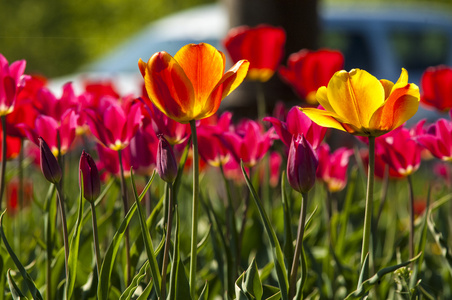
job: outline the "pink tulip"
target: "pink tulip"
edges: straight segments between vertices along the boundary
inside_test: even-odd
[[[220,166],[220,163],[223,167],[230,159],[230,154],[228,149],[224,145],[221,141],[219,136],[223,133],[229,131],[232,113],[228,112],[224,112],[218,120],[216,120],[217,124],[213,125],[203,125],[203,122],[200,122],[200,125],[197,130],[198,142],[199,147],[198,151],[201,158],[210,165],[216,167]]]
[[[120,175],[120,168],[118,152],[109,148],[105,147],[101,144],[97,144],[97,149],[99,160],[97,163],[98,169],[101,173],[101,179],[105,179],[106,173],[102,174],[102,171],[106,172],[114,176],[119,177]],[[122,150],[122,159],[125,177],[130,175],[130,171],[132,164],[130,156],[130,149],[131,148],[127,147]]]
[[[327,128],[319,126],[315,123],[296,107],[293,107],[288,113],[286,119],[286,123],[274,117],[266,117],[262,120],[267,121],[272,123],[275,130],[282,142],[288,147],[290,146],[292,139],[293,135],[297,136],[302,133],[315,150],[322,141],[326,133]]]
[[[112,102],[98,109],[99,110],[86,109],[86,119],[91,131],[101,144],[115,151],[121,150],[128,146],[129,143],[136,133],[141,123],[142,118],[141,109],[141,103],[136,101],[128,102],[123,105],[117,102]]]
[[[416,141],[425,148],[429,150],[432,155],[444,161],[452,161],[452,125],[451,121],[444,119],[440,119],[428,127],[425,133],[420,135],[416,137]]]
[[[131,140],[128,148],[130,153],[130,157],[132,166],[135,172],[140,175],[147,176],[151,174],[155,168],[156,164],[156,160],[158,145],[159,141],[155,133],[150,124],[146,125],[143,125],[143,127],[139,128],[135,135]]]
[[[353,155],[353,150],[345,147],[338,148],[331,154],[330,149],[327,144],[321,144],[317,149],[317,153],[319,161],[319,165],[317,171],[317,177],[325,183],[329,191],[333,193],[338,192],[344,189],[347,183],[347,171],[349,163],[350,156]]]
[[[4,56],[0,53],[0,116],[4,116],[12,112],[14,108],[17,96],[19,92],[25,84],[25,80],[29,78],[29,77],[23,74],[26,66],[26,60],[15,61],[10,65]]]
[[[273,138],[273,129],[268,130],[267,132],[263,132],[263,127],[258,123],[252,120],[245,120],[236,128],[235,132],[226,132],[218,136],[225,147],[229,150],[233,157],[239,164],[241,159],[246,167],[253,167],[261,160],[271,146]]]

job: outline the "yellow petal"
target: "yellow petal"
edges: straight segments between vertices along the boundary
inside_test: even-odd
[[[221,79],[223,75],[225,67],[225,59],[224,54],[211,45],[204,43],[198,44],[190,44],[183,47],[178,51],[174,57],[184,71],[193,86],[195,95],[195,105],[194,110],[196,116],[201,111],[205,101],[206,101],[214,88]]]
[[[334,128],[339,130],[346,131],[342,125],[341,123],[343,123],[339,116],[338,116],[333,112],[329,112],[327,111],[314,108],[299,108],[302,112],[306,114],[312,121],[321,126],[330,128]]]
[[[374,112],[384,103],[385,97],[384,90],[379,80],[364,70],[354,69],[349,72],[341,71],[335,73],[329,83],[327,89],[327,95],[329,103],[338,116],[352,125],[358,128],[363,127],[367,128],[370,120]]]
[[[324,85],[317,90],[317,91],[315,96],[320,105],[326,110],[332,112],[334,112],[334,110],[329,103],[327,95],[327,89]]]

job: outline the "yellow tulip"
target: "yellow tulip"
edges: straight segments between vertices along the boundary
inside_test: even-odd
[[[316,99],[324,109],[306,108],[300,108],[310,119],[319,125],[348,132],[355,135],[366,136],[380,136],[400,126],[413,116],[418,109],[420,96],[418,87],[414,84],[408,84],[408,72],[403,68],[399,79],[395,84],[385,79],[379,80],[364,70],[354,69],[349,72],[343,70],[336,72],[330,80],[327,87],[323,86],[319,88],[316,94]]]

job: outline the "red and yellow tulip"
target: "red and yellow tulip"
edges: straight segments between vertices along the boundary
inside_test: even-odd
[[[414,115],[418,109],[420,96],[418,87],[414,84],[408,84],[408,72],[404,68],[396,84],[384,79],[379,80],[364,70],[354,69],[349,72],[343,70],[335,73],[326,87],[319,87],[315,97],[325,110],[310,108],[299,108],[312,120],[319,125],[345,131],[355,135],[366,136],[380,136],[400,126]]]
[[[198,44],[189,44],[181,48],[174,57],[164,51],[154,54],[147,63],[140,59],[138,65],[145,82],[146,90],[152,103],[166,115],[172,119],[181,123],[187,123],[193,120],[199,120],[213,115],[218,109],[222,100],[240,84],[247,74],[249,63],[245,60],[241,60],[225,73],[225,58],[224,54],[211,45],[204,43]]]

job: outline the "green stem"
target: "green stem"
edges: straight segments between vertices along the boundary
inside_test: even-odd
[[[0,117],[1,119],[2,131],[2,148],[1,163],[2,161],[0,172],[0,211],[2,211],[2,207],[3,197],[5,186],[5,181],[6,161],[7,146],[6,141],[6,117],[7,116],[3,115]]]
[[[170,245],[171,241],[172,221],[173,217],[173,188],[172,183],[168,183],[168,194],[169,199],[168,208],[168,214],[166,236],[165,244],[163,261],[162,270],[162,278],[161,295],[161,299],[165,299],[166,295],[166,280],[169,252]]]
[[[363,265],[365,258],[369,251],[369,247],[371,236],[371,229],[373,210],[373,195],[374,179],[375,157],[375,137],[371,136],[369,138],[369,155],[368,176],[366,198],[364,225],[361,256],[361,266]]]
[[[93,235],[94,247],[96,258],[96,262],[97,268],[98,278],[100,278],[100,270],[102,261],[101,260],[99,242],[97,224],[96,214],[95,207],[95,202],[90,202],[92,214]]]
[[[410,222],[409,243],[409,255],[410,259],[414,257],[414,233],[415,229],[414,224],[414,196],[412,180],[411,175],[407,176],[409,188],[410,208],[409,207],[410,213]],[[412,262],[412,266],[414,265]]]
[[[122,158],[122,150],[118,150],[118,154],[120,169],[121,194],[123,202],[124,211],[126,216],[129,209],[128,206],[127,191],[127,187],[125,182],[123,165]],[[126,282],[128,286],[130,284],[131,276],[131,269],[130,246],[130,239],[128,227],[126,227],[125,233],[125,237],[126,259],[126,269],[127,267],[126,276]]]
[[[66,216],[64,204],[64,200],[62,198],[62,194],[63,196],[60,186],[56,183],[57,195],[58,203],[59,205],[62,222],[63,232],[63,237],[65,256],[65,262],[66,278],[66,282],[68,282],[69,278],[69,268],[68,266],[69,250],[68,236],[67,225]]]
[[[198,210],[199,182],[199,168],[198,145],[196,127],[196,121],[191,119],[190,123],[192,139],[193,151],[193,191],[192,214],[192,223],[191,246],[190,269],[189,283],[190,285],[190,290],[191,298],[194,299],[196,298],[196,276],[197,254],[197,246],[198,216],[197,218]]]
[[[300,255],[302,254],[303,248],[303,243],[304,229],[306,218],[306,214],[308,197],[308,193],[302,193],[301,205],[297,237],[296,242],[295,253],[293,259],[292,266],[290,274],[289,289],[289,299],[293,299],[295,295],[296,289],[298,268],[300,259]],[[306,264],[302,263],[302,278],[306,279]],[[302,289],[304,283],[302,279],[301,287]]]

